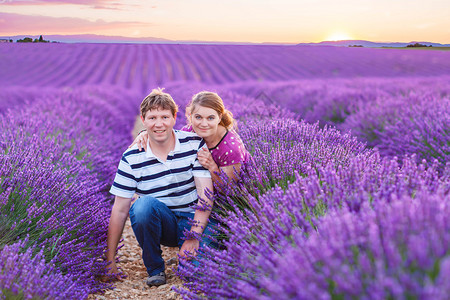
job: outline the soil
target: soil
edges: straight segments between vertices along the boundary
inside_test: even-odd
[[[88,300],[101,299],[101,300],[112,299],[153,299],[157,300],[164,299],[168,299],[175,300],[182,299],[180,295],[171,289],[176,286],[181,288],[182,281],[175,273],[178,266],[178,260],[177,258],[178,248],[168,247],[162,246],[163,256],[166,266],[167,284],[157,287],[149,287],[145,282],[147,274],[141,255],[141,249],[138,244],[133,233],[129,219],[128,219],[122,236],[124,246],[119,251],[120,263],[119,261],[118,266],[127,277],[114,283],[115,288],[112,290],[108,290],[101,294],[93,294],[88,297]]]

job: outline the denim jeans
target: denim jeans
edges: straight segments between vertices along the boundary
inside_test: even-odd
[[[155,275],[165,270],[165,266],[160,245],[175,247],[180,247],[183,243],[184,229],[190,230],[189,220],[194,218],[194,213],[171,211],[165,204],[150,196],[144,196],[137,199],[131,207],[129,213],[132,227],[137,240],[143,251],[142,256],[149,276]],[[209,238],[211,235],[211,218],[210,222],[203,232],[202,240],[199,245],[210,245],[213,243]]]

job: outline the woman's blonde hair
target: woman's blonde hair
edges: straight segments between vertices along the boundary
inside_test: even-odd
[[[189,119],[192,113],[195,109],[197,105],[205,107],[210,108],[216,111],[221,118],[219,125],[221,125],[228,129],[232,128],[235,124],[235,120],[233,118],[233,114],[229,110],[225,109],[222,98],[216,93],[207,91],[203,91],[198,93],[193,96],[191,101],[186,108],[186,117]]]

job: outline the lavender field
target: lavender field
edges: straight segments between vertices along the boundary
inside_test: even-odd
[[[447,299],[450,294],[450,116],[450,52],[335,47],[131,44],[0,44],[0,299],[85,299],[90,294],[113,287],[98,280],[106,271],[103,259],[109,215],[113,198],[108,192],[122,153],[131,142],[131,133],[141,100],[155,87],[164,87],[181,107],[176,127],[184,126],[184,108],[194,93],[204,90],[217,91],[238,121],[239,133],[253,158],[243,169],[239,184],[223,184],[221,193],[215,200],[215,213],[225,234],[223,250],[205,248],[201,266],[187,265],[180,274],[183,278],[197,278],[176,291],[187,299]]]

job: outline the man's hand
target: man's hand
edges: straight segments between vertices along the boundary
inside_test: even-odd
[[[143,147],[146,152],[147,150],[147,146],[148,136],[147,131],[142,131],[135,139],[131,145],[127,148],[131,148],[133,145],[137,144],[139,150],[140,152]]]
[[[113,278],[109,278],[109,276],[107,276],[109,280],[119,277],[118,272],[119,274],[115,261],[115,255],[118,244],[122,234],[125,223],[128,217],[128,213],[131,205],[131,198],[125,198],[117,196],[116,195],[114,204],[111,212],[111,216],[109,222],[107,237],[107,244],[106,259],[109,263],[107,268],[111,268],[108,270],[108,274],[111,274]]]
[[[113,261],[107,266],[110,268],[107,273],[110,275],[114,274],[118,274],[119,272],[116,264],[115,261]]]
[[[115,262],[110,262],[108,266],[106,267],[109,268],[109,269],[106,275],[101,276],[100,281],[108,283],[107,282],[117,281],[121,279],[123,275],[120,273]]]

